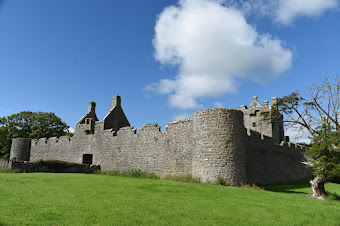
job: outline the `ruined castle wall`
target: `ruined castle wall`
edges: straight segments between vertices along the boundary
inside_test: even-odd
[[[116,169],[120,170],[139,169],[149,172],[153,172],[162,177],[169,175],[178,175],[191,173],[192,163],[192,141],[191,120],[169,123],[166,132],[161,132],[159,126],[156,124],[149,124],[140,129],[138,134],[135,133],[135,129],[131,127],[125,127],[120,129],[116,137],[114,137],[115,142],[111,144],[112,149],[107,152],[108,164],[100,164],[104,170]]]
[[[169,175],[180,175],[192,173],[192,168],[193,152],[195,148],[195,145],[193,131],[193,119],[187,119],[185,120],[181,120],[174,122],[168,124],[166,130],[165,145],[166,149],[165,162],[167,163],[166,174]]]
[[[72,138],[67,136],[63,136],[58,138],[56,137],[52,137],[48,139],[44,138],[43,138],[36,140],[32,140],[31,143],[31,156],[30,161],[47,160],[58,160],[71,161],[66,159],[72,159],[72,153],[70,153],[71,140]]]
[[[179,175],[192,174],[203,182],[215,182],[218,174],[232,185],[238,185],[244,183],[271,184],[298,180],[311,176],[311,172],[301,163],[304,159],[301,149],[293,144],[275,145],[272,139],[265,136],[261,137],[260,133],[250,131],[248,136],[243,121],[243,113],[237,110],[229,109],[206,109],[194,113],[193,119],[179,120],[168,124],[164,133],[157,124],[147,124],[136,133],[136,129],[130,126],[121,128],[117,132],[112,129],[104,130],[104,121],[94,121],[94,130],[86,130],[86,124],[77,124],[74,136],[34,140],[31,141],[30,161],[45,160],[61,160],[70,162],[83,163],[83,155],[92,155],[92,164],[100,165],[102,170],[115,170],[126,171],[132,169],[140,169],[147,172],[152,172],[162,177],[170,175],[174,176]],[[14,147],[19,147],[13,150],[14,156],[19,156],[28,152],[22,144],[21,140],[13,140]],[[16,153],[20,148],[24,148],[24,152]]]
[[[160,176],[174,175],[178,175],[191,173],[192,165],[192,151],[193,145],[192,124],[192,120],[182,120],[175,122],[169,123],[165,132],[160,132],[160,127],[156,124],[151,124],[145,125],[136,135],[136,130],[132,127],[124,127],[119,130],[116,136],[114,136],[115,131],[109,130],[103,130],[103,122],[95,122],[94,134],[87,134],[85,131],[85,124],[80,124],[76,125],[76,132],[72,138],[66,137],[32,140],[31,161],[44,160],[60,160],[79,163],[82,163],[84,154],[89,154],[93,155],[92,164],[101,165],[102,170],[119,170],[140,169],[144,171],[153,172]]]
[[[305,164],[301,163],[306,160],[303,154],[303,147],[290,143],[286,143],[282,145],[274,144],[273,142],[273,138],[265,136],[261,138],[261,134],[253,131],[248,131],[248,143],[246,149],[247,180],[247,183],[266,184],[284,183],[298,181],[312,176],[312,173]]]
[[[106,170],[110,170],[113,169],[125,171],[131,169],[140,169],[149,172],[153,172],[159,175],[162,173],[162,163],[164,163],[164,135],[156,124],[149,124],[140,129],[139,134],[136,134],[136,130],[132,127],[125,127],[121,128],[118,132],[117,137],[114,137],[116,143],[114,149],[108,153],[109,164],[105,166]]]
[[[6,159],[4,159],[0,158],[0,167],[9,167],[9,161]]]

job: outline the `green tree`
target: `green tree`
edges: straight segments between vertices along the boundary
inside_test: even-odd
[[[314,84],[309,90],[308,94],[303,96],[296,92],[278,99],[273,108],[273,114],[277,111],[286,115],[285,124],[293,127],[299,131],[307,130],[311,136],[311,146],[305,153],[309,160],[307,164],[314,169],[315,178],[310,182],[313,190],[313,197],[318,198],[323,198],[327,193],[324,188],[324,184],[335,171],[339,170],[340,162],[340,126],[339,122],[340,112],[340,77],[335,75],[334,79],[324,78],[320,84]]]
[[[0,118],[0,157],[5,158],[9,158],[10,149],[11,143],[11,139],[16,137],[38,139],[44,137],[48,138],[51,137],[58,137],[67,134],[69,126],[53,113],[41,112],[37,112],[24,111],[6,117]]]

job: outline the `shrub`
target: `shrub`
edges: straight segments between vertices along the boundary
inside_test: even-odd
[[[39,161],[35,163],[40,167],[44,167],[58,171],[61,171],[66,169],[70,167],[75,167],[83,165],[81,164],[74,163],[72,162],[68,162],[57,160],[39,160]]]
[[[218,175],[216,180],[215,183],[216,184],[218,185],[229,186],[229,183],[220,175]]]
[[[92,173],[96,170],[100,170],[100,166],[96,165],[92,165],[90,166],[85,164],[81,164],[56,160],[38,160],[40,161],[32,162],[21,162],[13,161],[12,164],[12,168],[17,169],[21,172],[31,173],[32,172],[39,172],[60,173]]]
[[[328,181],[335,183],[336,183],[340,184],[340,163],[331,173],[329,177],[328,176]]]

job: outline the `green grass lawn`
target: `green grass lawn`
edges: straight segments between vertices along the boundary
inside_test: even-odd
[[[269,186],[264,190],[253,190],[241,188],[202,184],[189,184],[164,180],[146,179],[140,179],[102,175],[70,174],[52,174],[36,173],[10,174],[0,173],[0,225],[155,225],[292,225],[340,225],[340,202],[333,200],[321,201],[305,197],[311,190],[308,184],[304,185],[280,186]],[[325,186],[328,191],[340,193],[340,185],[330,183]]]

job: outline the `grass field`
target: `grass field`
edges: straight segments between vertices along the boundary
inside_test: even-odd
[[[164,180],[146,179],[140,179],[102,175],[70,174],[52,174],[36,173],[10,174],[0,173],[0,225],[340,225],[340,201],[331,200],[323,201],[305,198],[310,191],[309,185],[274,186],[266,187],[266,190],[254,190],[224,186],[201,184],[189,184]],[[340,184],[326,184],[326,190],[340,194]]]

